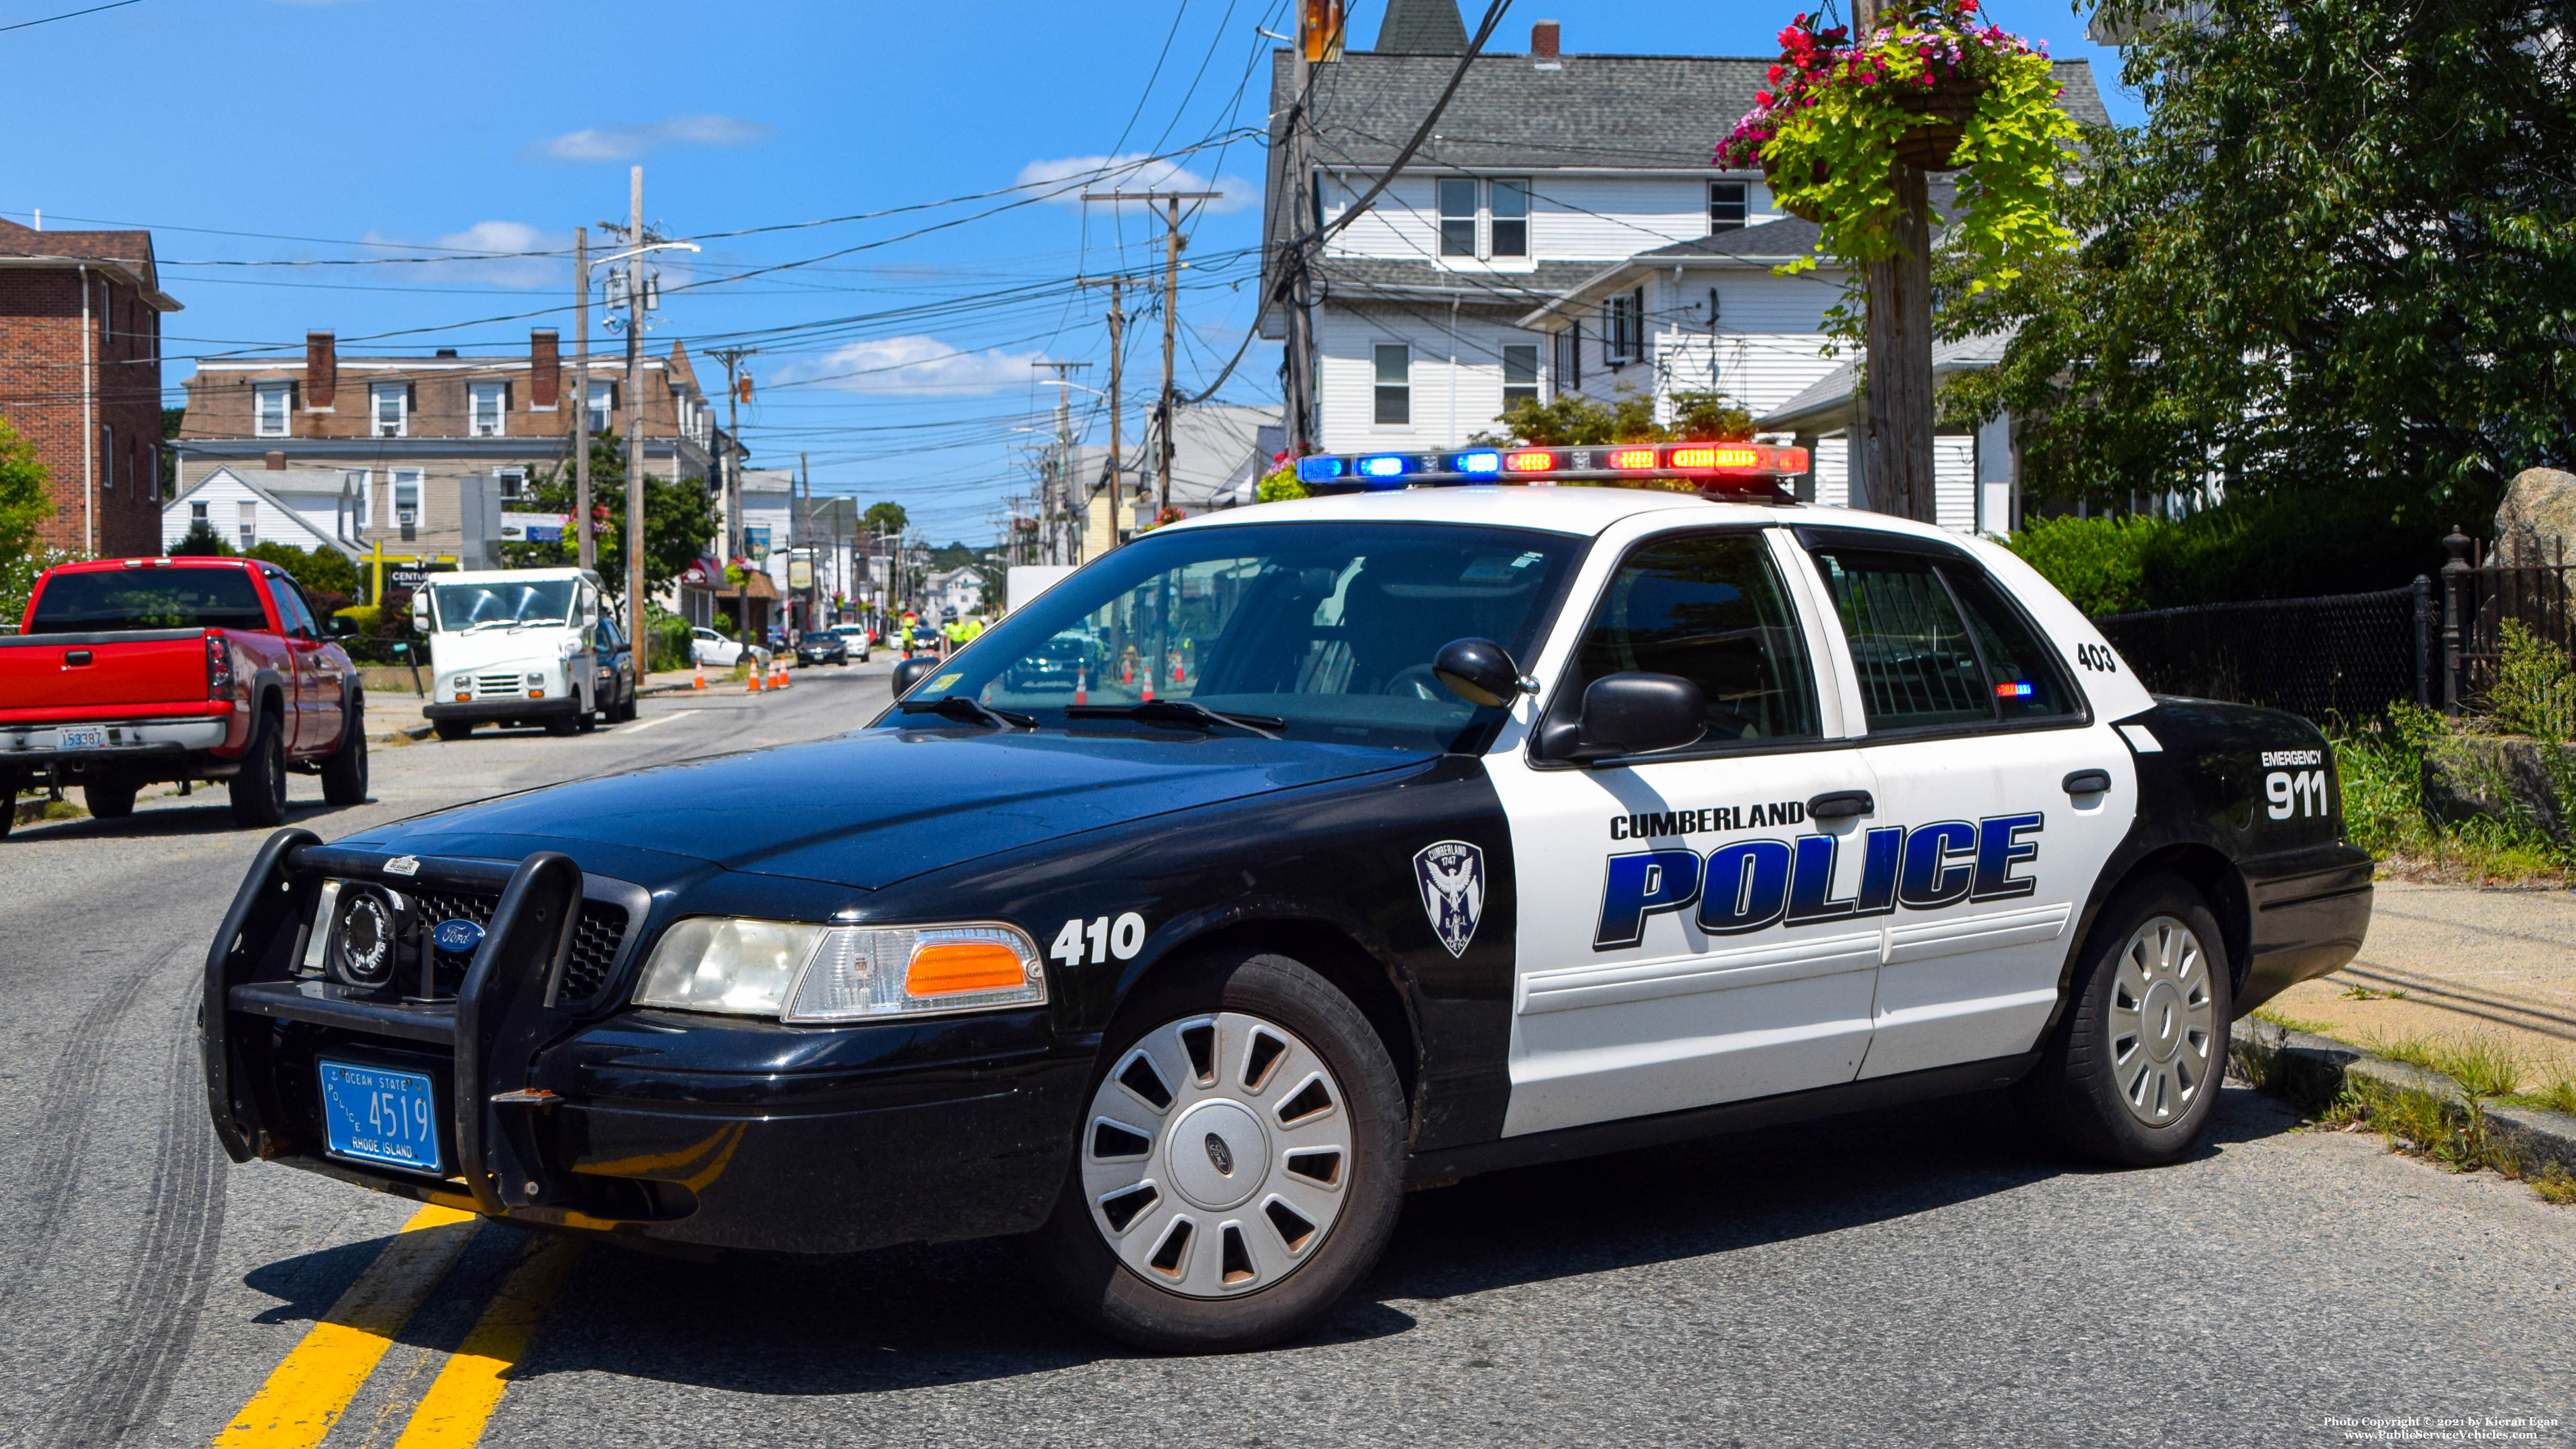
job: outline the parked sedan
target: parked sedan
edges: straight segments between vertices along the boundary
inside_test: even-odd
[[[728,669],[739,662],[747,652],[756,659],[766,658],[765,651],[705,627],[692,628],[691,652],[694,663]]]
[[[865,626],[856,624],[843,624],[835,627],[831,632],[842,638],[846,649],[855,654],[858,661],[863,664],[869,661],[875,634]]]
[[[845,667],[849,661],[846,643],[838,634],[827,631],[816,631],[803,634],[795,646],[795,658],[799,667],[809,667],[827,663]]]

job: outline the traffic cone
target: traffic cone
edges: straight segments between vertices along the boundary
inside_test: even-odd
[[[1078,665],[1077,682],[1074,703],[1078,706],[1087,705],[1087,671],[1082,667]]]
[[[750,660],[750,667],[747,681],[749,693],[760,693],[763,687],[762,671],[756,658]]]
[[[708,687],[704,672],[702,660],[693,660],[694,674],[692,689],[703,691]]]

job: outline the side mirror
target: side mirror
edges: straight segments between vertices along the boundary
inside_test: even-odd
[[[1700,687],[1688,678],[1633,670],[1595,680],[1585,691],[1580,725],[1581,756],[1585,758],[1634,755],[1685,747],[1699,741],[1706,732],[1705,701]]]
[[[935,671],[944,662],[934,658],[922,657],[903,661],[897,664],[893,672],[892,685],[894,696],[899,699],[909,693],[915,685]]]
[[[325,616],[323,621],[325,636],[333,638],[347,637],[353,633],[353,621],[336,613]]]
[[[1435,675],[1452,693],[1477,706],[1506,706],[1527,688],[1514,661],[1501,646],[1485,638],[1471,637],[1453,641],[1439,651],[1431,665]]]

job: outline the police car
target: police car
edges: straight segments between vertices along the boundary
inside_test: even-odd
[[[1162,1349],[1244,1348],[1313,1324],[1372,1266],[1408,1189],[1505,1167],[2006,1085],[2057,1142],[2097,1162],[2151,1166],[2185,1154],[2211,1118],[2233,1018],[2354,955],[2369,917],[2371,860],[2344,838],[2328,746],[2305,721],[2253,708],[2151,697],[2083,616],[2005,549],[1907,521],[1792,505],[1776,488],[1804,459],[1747,444],[1308,458],[1314,497],[1159,528],[1053,586],[950,659],[909,661],[884,716],[846,735],[509,795],[324,842],[288,829],[265,845],[208,957],[203,1022],[211,1112],[228,1151],[525,1224],[670,1249],[822,1253],[1020,1233],[1063,1298],[1104,1331]]]

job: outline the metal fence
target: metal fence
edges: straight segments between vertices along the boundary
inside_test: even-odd
[[[2191,606],[2109,616],[2093,621],[2150,691],[2259,705],[2286,710],[2314,720],[2374,715],[2401,699],[2429,705],[2436,699],[2435,670],[2438,665],[2432,583],[2420,577],[2409,586],[2371,593]]]
[[[2443,541],[2452,558],[2442,569],[2444,589],[2442,703],[2447,713],[2481,712],[2497,680],[2503,657],[2504,623],[2514,621],[2538,638],[2566,652],[2576,641],[2576,621],[2571,621],[2570,597],[2571,571],[2563,541],[2554,541],[2544,558],[2507,557],[2506,552],[2456,530]]]

